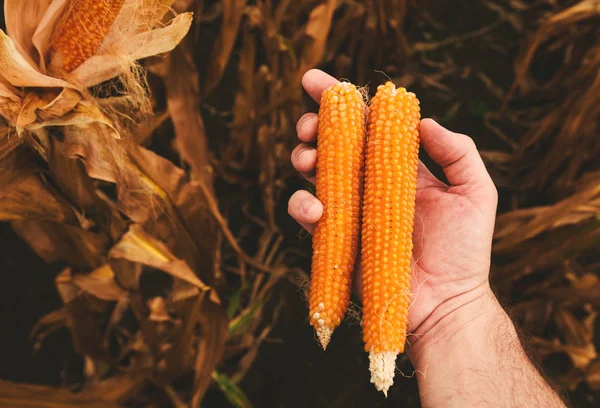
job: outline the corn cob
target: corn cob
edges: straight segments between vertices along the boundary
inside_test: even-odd
[[[126,0],[73,0],[66,10],[64,15],[57,25],[50,45],[51,55],[50,66],[53,71],[59,70],[68,73],[76,69],[86,60],[95,55],[97,51],[124,4]]]
[[[322,217],[316,224],[313,239],[313,251],[311,281],[309,296],[309,316],[311,325],[315,328],[319,340],[323,348],[327,347],[333,330],[339,325],[348,307],[352,283],[352,276],[357,252],[361,205],[361,194],[363,177],[366,111],[362,95],[354,85],[340,82],[327,89],[322,95],[319,113],[318,132],[318,153],[316,169],[316,196],[323,204],[324,209]]]
[[[389,82],[379,87],[369,106],[368,129],[368,139],[366,151],[362,238],[363,334],[366,350],[370,355],[371,382],[387,396],[387,390],[393,383],[396,355],[404,351],[408,319],[408,310],[410,299],[412,240],[415,210],[416,180],[418,161],[420,111],[418,98],[412,93],[408,93],[404,88],[396,89],[393,83]]]

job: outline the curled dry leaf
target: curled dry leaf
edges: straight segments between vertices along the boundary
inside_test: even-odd
[[[171,275],[176,278],[181,279],[195,286],[202,291],[209,291],[211,288],[201,281],[183,260],[176,258],[163,243],[147,234],[139,225],[132,225],[129,230],[115,246],[110,250],[109,254],[110,258],[125,259],[132,262],[139,263],[161,270]]]
[[[68,303],[82,292],[86,293],[104,301],[117,301],[125,299],[127,293],[116,284],[114,273],[109,265],[105,265],[88,273],[73,272],[72,268],[69,267],[63,270],[57,277],[55,283],[64,303]]]

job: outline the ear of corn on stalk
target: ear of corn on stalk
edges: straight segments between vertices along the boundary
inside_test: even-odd
[[[412,248],[412,236],[415,212],[416,182],[418,163],[420,108],[418,100],[415,95],[389,82],[379,87],[369,106],[368,129],[368,139],[366,151],[362,236],[363,334],[366,350],[370,355],[371,382],[387,395],[387,390],[393,383],[396,355],[403,352],[406,338],[410,292]]]
[[[318,154],[316,168],[316,196],[323,204],[324,210],[323,215],[316,225],[313,238],[313,252],[311,281],[309,297],[309,311],[310,323],[315,329],[319,340],[323,348],[327,347],[333,330],[339,325],[348,307],[352,283],[352,276],[357,252],[361,207],[361,194],[363,175],[365,135],[365,105],[362,95],[354,85],[340,82],[326,90],[322,96],[319,114],[318,135]]]
[[[89,58],[95,55],[124,4],[126,0],[74,0],[66,11],[63,18],[58,24],[52,38],[50,67],[52,71],[69,73],[73,71]]]

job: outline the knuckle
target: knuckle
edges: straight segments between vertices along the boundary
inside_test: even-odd
[[[474,140],[470,136],[462,134],[460,134],[461,140],[462,138],[462,143],[467,151],[471,152],[473,151],[477,151],[477,146]]]

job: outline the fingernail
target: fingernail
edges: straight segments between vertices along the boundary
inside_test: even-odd
[[[314,203],[311,201],[307,200],[303,202],[302,201],[301,208],[302,212],[306,215],[308,214],[309,210],[313,207]]]
[[[300,133],[305,124],[310,118],[311,117],[306,117],[308,118],[305,118],[298,123],[297,132]]]

